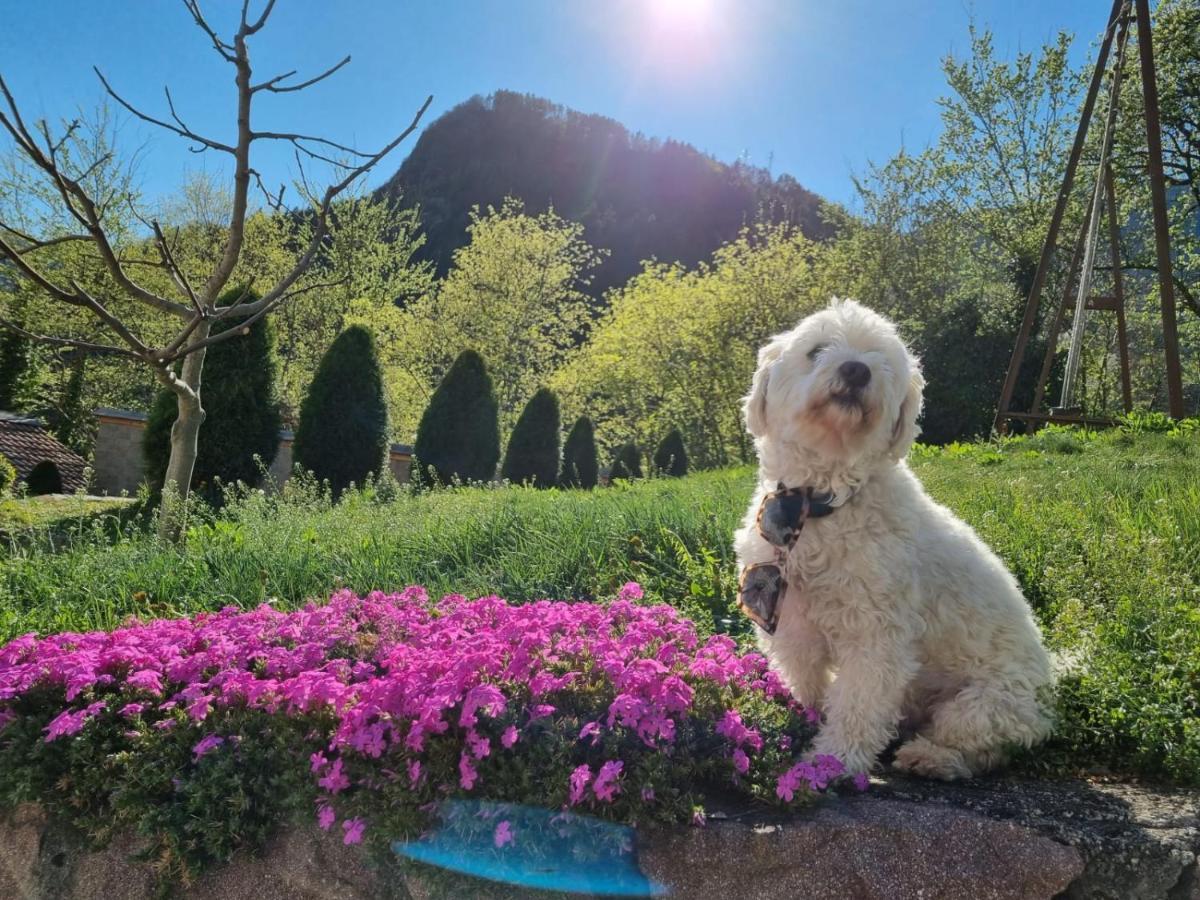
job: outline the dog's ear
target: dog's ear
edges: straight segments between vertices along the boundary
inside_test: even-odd
[[[776,337],[759,350],[757,366],[754,374],[750,391],[743,399],[743,410],[748,431],[755,437],[761,437],[766,431],[766,400],[771,366],[781,356],[784,344],[781,337]]]
[[[923,405],[923,390],[925,383],[918,360],[912,357],[910,379],[893,428],[888,454],[898,461],[904,457],[920,432],[918,421]]]

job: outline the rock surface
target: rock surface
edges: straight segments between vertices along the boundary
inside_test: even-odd
[[[1200,900],[1196,855],[1200,848],[1200,793],[1123,785],[993,779],[950,785],[888,777],[863,796],[832,797],[811,810],[785,816],[713,803],[707,828],[649,830],[639,835],[638,857],[645,873],[682,898],[968,898],[974,900],[1065,897],[1104,900]],[[357,900],[451,896],[426,877],[370,867],[363,853],[312,827],[284,831],[257,856],[243,855],[176,893],[193,900],[252,898],[256,900]],[[19,900],[148,900],[156,894],[151,869],[130,859],[138,848],[133,839],[117,840],[102,850],[90,850],[68,823],[52,821],[36,806],[26,805],[0,815],[0,898]],[[470,896],[517,896],[521,893],[474,882]]]

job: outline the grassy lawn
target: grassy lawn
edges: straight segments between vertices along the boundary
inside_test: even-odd
[[[281,499],[252,494],[215,519],[193,523],[186,553],[161,545],[130,521],[91,521],[76,529],[66,552],[37,539],[10,543],[0,559],[0,641],[22,633],[112,627],[131,614],[149,618],[268,601],[290,606],[345,585],[359,592],[423,583],[433,592],[495,593],[515,601],[609,595],[628,579],[642,582],[649,598],[680,606],[704,629],[748,637],[745,621],[731,609],[736,580],[729,538],[751,491],[754,470],[745,468],[582,493],[483,487],[394,498],[363,492],[334,507],[312,492],[294,488]],[[1198,437],[1113,432],[1097,435],[1050,430],[1032,439],[916,451],[911,464],[933,494],[973,524],[1016,572],[1066,670],[1061,689],[1062,723],[1054,742],[1021,762],[1027,770],[1108,770],[1200,784],[1200,451]]]
[[[53,495],[25,498],[9,498],[0,500],[0,534],[17,539],[35,534],[40,537],[48,532],[60,533],[69,531],[95,518],[110,514],[116,514],[131,507],[136,501],[131,498],[85,497],[70,495]]]

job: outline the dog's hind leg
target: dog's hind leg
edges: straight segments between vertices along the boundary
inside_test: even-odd
[[[1044,738],[1050,730],[1049,720],[1033,692],[1020,689],[1006,689],[987,682],[974,682],[964,687],[953,697],[933,710],[931,723],[922,733],[899,748],[893,764],[898,769],[923,776],[951,780],[982,773],[1005,762],[1007,749],[1016,746],[1030,746]]]

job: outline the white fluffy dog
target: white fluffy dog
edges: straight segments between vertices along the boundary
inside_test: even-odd
[[[760,459],[759,486],[735,545],[741,566],[775,562],[781,557],[755,526],[761,499],[780,485],[831,493],[832,513],[808,520],[782,567],[787,589],[780,599],[778,626],[773,636],[759,628],[760,643],[798,701],[824,709],[825,717],[813,749],[839,757],[850,771],[866,771],[898,732],[908,738],[895,753],[895,768],[944,779],[968,777],[1004,762],[1006,748],[1031,745],[1047,736],[1052,726],[1043,701],[1052,680],[1051,666],[1030,610],[1013,576],[967,525],[928,496],[903,459],[917,434],[924,382],[919,367],[890,322],[854,301],[838,301],[762,347],[744,413]]]

